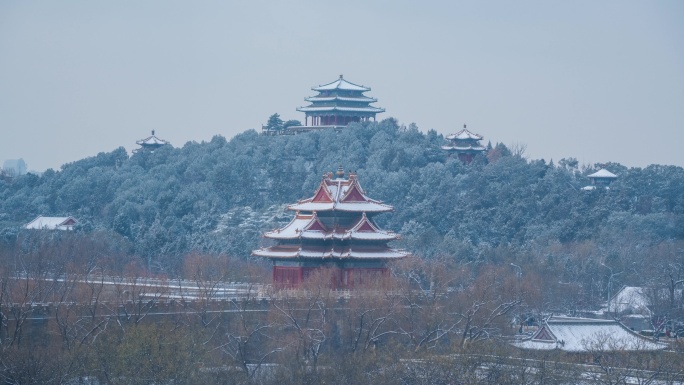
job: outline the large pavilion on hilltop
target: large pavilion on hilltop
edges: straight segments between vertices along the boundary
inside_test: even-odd
[[[171,144],[167,141],[159,138],[155,135],[155,130],[151,130],[151,136],[147,137],[147,138],[136,141],[136,145],[142,146],[134,151],[136,152],[143,151],[148,151],[152,152],[157,149],[165,145]]]
[[[464,128],[456,133],[446,136],[446,139],[450,142],[446,145],[442,146],[442,149],[447,151],[451,154],[455,154],[463,163],[468,164],[472,161],[475,156],[481,153],[484,153],[485,149],[480,143],[483,138],[481,135],[473,133],[466,129],[466,125],[464,123]]]
[[[343,127],[352,122],[365,122],[376,119],[376,114],[385,112],[385,109],[371,106],[377,99],[365,96],[364,92],[370,91],[371,88],[349,82],[341,76],[334,81],[317,87],[312,87],[313,92],[317,90],[318,94],[304,99],[312,104],[305,107],[300,107],[296,110],[305,113],[305,122],[303,126],[290,127],[291,130],[299,130]]]
[[[332,172],[325,175],[312,197],[288,206],[288,209],[296,212],[294,218],[285,227],[264,233],[264,237],[277,244],[252,251],[252,255],[268,258],[273,261],[273,282],[277,288],[291,288],[299,286],[317,269],[330,268],[333,275],[331,285],[336,288],[353,288],[369,284],[389,275],[387,263],[407,256],[406,252],[388,247],[388,242],[399,239],[399,235],[393,232],[380,229],[374,222],[373,218],[380,213],[393,211],[393,207],[368,197],[360,186],[355,173],[349,173],[348,178],[344,178],[345,173],[340,166],[335,179]]]

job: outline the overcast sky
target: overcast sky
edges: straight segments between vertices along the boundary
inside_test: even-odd
[[[315,94],[310,87],[334,81],[341,73],[349,81],[373,88],[365,94],[379,99],[375,106],[387,109],[377,120],[395,116],[402,124],[416,123],[421,130],[434,129],[443,135],[458,131],[464,123],[487,141],[526,145],[529,159],[557,160],[574,156],[583,164],[613,161],[635,168],[654,164],[684,164],[684,1],[424,1],[243,1],[1,1],[0,10],[0,160],[23,158],[31,169],[40,171],[123,146],[130,151],[155,128],[157,135],[180,147],[188,141],[207,141],[218,134],[229,138],[250,128],[259,129],[273,112],[285,119],[305,119],[295,108],[308,104],[302,99]]]

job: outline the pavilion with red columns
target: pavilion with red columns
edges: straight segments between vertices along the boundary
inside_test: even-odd
[[[290,128],[294,130],[317,129],[330,127],[335,128],[347,125],[352,122],[360,122],[375,121],[376,114],[385,112],[385,109],[371,106],[371,103],[377,102],[376,98],[365,96],[364,92],[370,91],[371,88],[355,84],[346,80],[341,76],[334,81],[317,87],[312,87],[312,91],[318,91],[317,95],[305,98],[311,104],[305,107],[300,107],[296,110],[305,113],[305,125]]]

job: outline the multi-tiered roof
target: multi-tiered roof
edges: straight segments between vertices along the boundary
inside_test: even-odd
[[[443,149],[456,154],[458,158],[466,164],[471,162],[476,155],[484,152],[485,148],[479,143],[483,138],[482,136],[474,133],[466,129],[466,124],[464,128],[456,133],[446,136],[446,139],[450,142],[446,145],[442,146]]]
[[[295,272],[294,278],[284,275],[283,269],[314,269],[322,267],[337,267],[345,278],[339,278],[343,285],[348,285],[347,276],[353,269],[357,275],[365,270],[386,270],[385,261],[406,257],[407,253],[389,247],[388,242],[399,239],[399,235],[393,232],[380,229],[372,219],[376,214],[393,211],[393,207],[368,197],[358,182],[356,174],[350,173],[348,178],[344,178],[344,171],[340,168],[335,179],[331,173],[325,175],[312,197],[288,206],[288,209],[296,212],[295,216],[286,226],[265,233],[264,237],[272,240],[277,244],[252,251],[252,255],[270,258],[274,263],[274,282],[291,285],[301,282],[303,271]],[[285,276],[292,281],[283,282]]]
[[[146,150],[153,151],[158,148],[166,145],[171,144],[167,141],[159,138],[155,135],[155,130],[151,130],[151,136],[147,137],[147,138],[136,141],[136,144],[142,147],[135,151],[139,151]]]
[[[346,80],[340,75],[339,79],[327,84],[311,88],[319,94],[304,99],[312,104],[308,106],[296,108],[297,110],[306,114],[305,125],[299,128],[317,128],[329,126],[345,126],[351,122],[360,122],[369,121],[372,117],[374,121],[377,113],[382,113],[386,109],[371,106],[377,99],[366,96],[362,93],[372,90],[370,88],[352,83]]]
[[[399,239],[399,235],[390,231],[381,230],[372,219],[375,214],[392,211],[393,207],[367,197],[360,185],[354,173],[350,173],[348,179],[343,179],[344,171],[338,171],[338,178],[332,179],[332,173],[325,174],[313,197],[288,206],[289,210],[296,211],[295,217],[285,227],[265,233],[263,237],[276,240],[277,245],[252,251],[254,255],[272,258],[287,258],[392,259],[405,257],[406,253],[388,247],[387,242]]]

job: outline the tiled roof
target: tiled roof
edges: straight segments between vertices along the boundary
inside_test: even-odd
[[[556,349],[571,352],[614,351],[659,350],[666,348],[664,344],[654,342],[631,331],[617,321],[611,320],[565,317],[552,317],[543,323],[539,330],[530,339],[514,343],[513,345],[524,349],[545,350]]]
[[[393,207],[368,197],[360,185],[354,173],[349,173],[346,180],[344,171],[340,166],[336,178],[332,172],[324,175],[312,197],[291,205],[287,208],[297,212],[294,218],[284,227],[264,233],[264,237],[278,241],[277,245],[253,250],[252,255],[276,259],[321,259],[382,260],[404,258],[408,253],[388,247],[387,243],[400,238],[398,234],[378,228],[372,220],[372,214],[391,211]]]
[[[473,133],[468,130],[464,128],[456,133],[446,136],[446,139],[451,140],[481,140],[484,138],[483,137],[477,134]]]
[[[313,87],[312,90],[317,91],[339,90],[358,91],[366,92],[372,90],[368,87],[366,87],[352,83],[344,79],[341,74],[340,77],[334,81],[317,87]]]
[[[329,239],[344,240],[349,239],[362,240],[389,241],[399,239],[399,235],[393,232],[380,230],[368,219],[364,213],[361,218],[353,227],[346,229],[342,228],[330,229],[326,228],[318,219],[316,214],[300,214],[298,213],[292,221],[283,228],[264,233],[264,237],[274,239],[279,239],[283,240],[300,238],[325,240]]]
[[[392,211],[393,207],[385,204],[380,201],[374,200],[366,196],[360,186],[353,173],[349,179],[337,178],[333,180],[332,175],[325,175],[317,191],[321,189],[325,189],[326,194],[330,199],[321,200],[317,199],[317,195],[288,206],[289,210],[298,211],[320,212],[336,210],[340,211],[365,213],[385,212]],[[361,199],[355,201],[345,200],[344,198],[349,195],[350,189],[355,189],[359,192]]]
[[[164,145],[169,144],[169,142],[165,140],[159,138],[155,136],[155,132],[156,131],[152,130],[152,135],[144,139],[136,141],[136,145],[137,144],[141,146],[154,146],[156,147]]]
[[[613,179],[618,177],[614,174],[607,170],[602,168],[598,171],[592,174],[588,175],[589,178],[609,178]]]
[[[57,230],[71,230],[76,223],[76,220],[72,217],[47,217],[39,216],[30,222],[23,226],[26,229],[34,229]]]
[[[312,106],[305,107],[298,107],[296,111],[305,112],[331,112],[335,111],[344,112],[359,112],[376,113],[380,113],[385,112],[385,109],[371,106],[352,107],[330,106]]]

